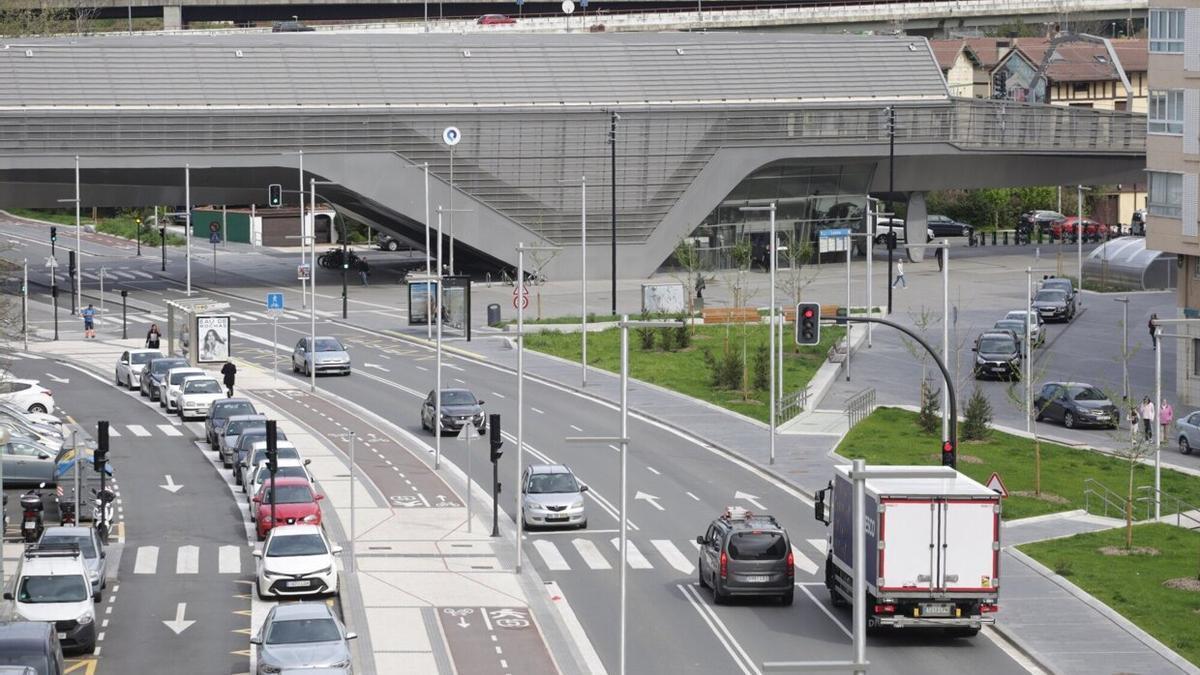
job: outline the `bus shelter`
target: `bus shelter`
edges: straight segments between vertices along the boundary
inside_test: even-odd
[[[228,303],[201,297],[166,301],[167,311],[166,331],[168,355],[186,357],[190,364],[196,367],[228,360],[231,352],[231,316],[227,312],[230,307]]]

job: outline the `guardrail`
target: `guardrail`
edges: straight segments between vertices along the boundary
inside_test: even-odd
[[[846,401],[844,411],[848,419],[849,428],[853,428],[856,424],[864,419],[872,413],[875,407],[876,401],[876,391],[873,387],[861,391],[849,397]]]
[[[778,403],[778,420],[783,421],[791,419],[805,410],[807,406],[809,394],[809,385],[805,384],[801,389],[781,396]]]
[[[1177,526],[1192,529],[1200,529],[1200,508],[1184,501],[1178,497],[1157,489],[1160,506],[1160,512],[1174,511]],[[1152,486],[1141,486],[1136,489],[1142,496],[1138,496],[1137,501],[1145,504],[1147,512],[1146,519],[1150,518],[1153,511],[1156,489]],[[1194,513],[1198,516],[1190,515]]]
[[[1084,480],[1085,512],[1092,513],[1093,502],[1099,502],[1103,507],[1103,511],[1099,515],[1106,517],[1120,517],[1125,518],[1126,512],[1127,496],[1116,493],[1094,479],[1089,478]],[[1115,512],[1114,516],[1109,515],[1110,507]]]

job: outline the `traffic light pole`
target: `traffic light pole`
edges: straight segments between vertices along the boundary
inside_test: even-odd
[[[488,429],[490,436],[490,459],[493,465],[493,481],[492,490],[493,512],[493,522],[492,537],[499,537],[498,524],[498,504],[499,494],[501,490],[499,480],[499,461],[502,455],[501,448],[503,444],[501,432],[501,416],[497,413],[491,413],[488,419]]]

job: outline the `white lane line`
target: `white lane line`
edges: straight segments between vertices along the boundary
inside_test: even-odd
[[[146,279],[154,279],[153,275],[143,271],[133,271],[132,274],[133,274]]]
[[[157,546],[142,546],[138,548],[135,563],[134,574],[155,574],[157,567],[157,559],[159,550]]]
[[[192,545],[186,545],[178,547],[176,570],[176,574],[198,574],[199,568],[199,547]]]
[[[811,575],[816,573],[818,569],[818,565],[805,556],[797,547],[793,545],[792,549],[794,560],[794,567],[799,570]]]
[[[505,399],[507,397],[497,392],[492,391],[491,394],[496,397],[501,399]]]
[[[183,436],[182,432],[170,424],[160,424],[155,426],[165,435],[170,436]]]
[[[423,366],[414,364],[414,367],[421,371],[428,372],[429,369]]]
[[[587,672],[593,675],[607,675],[607,672],[577,616],[558,584],[553,581],[547,581],[544,586],[553,606],[557,608],[563,626],[567,632],[570,640],[579,650]]]
[[[139,425],[126,425],[130,432],[139,437],[148,437],[152,434],[143,427],[144,426]]]
[[[582,432],[584,430],[576,425],[572,424],[570,426],[574,431],[578,432]]]
[[[543,540],[535,540],[533,543],[534,548],[542,558],[548,568],[552,571],[565,571],[571,568],[559,552],[556,546],[551,542]]]
[[[826,539],[807,539],[807,542],[812,546],[823,556],[827,555],[827,543]]]
[[[606,570],[611,569],[611,565],[592,541],[586,539],[576,538],[572,542],[580,556],[591,570]]]
[[[667,540],[651,540],[651,543],[659,552],[668,563],[677,570],[686,575],[690,575],[695,571],[695,567],[671,541]]]
[[[544,414],[544,411],[541,410],[535,407],[530,406],[532,407],[529,408],[534,412],[538,414]]]
[[[462,368],[458,366],[448,363],[443,363],[444,367],[453,369],[461,372],[465,372],[466,371]]]
[[[109,431],[109,437],[120,437],[121,435],[115,426],[110,426]]]
[[[716,636],[738,668],[745,675],[759,675],[759,671],[754,666],[752,661],[748,658],[738,656],[745,653],[729,633],[724,625],[706,605],[704,600],[700,597],[698,589],[690,585],[677,584],[677,587],[701,618],[708,626],[711,632]]]
[[[651,569],[654,567],[644,556],[633,542],[627,540],[626,545],[627,547],[626,556],[629,566],[633,569]],[[619,554],[620,541],[618,537],[613,537],[610,541]]]
[[[240,574],[241,569],[240,550],[238,546],[232,545],[226,545],[219,548],[219,555],[218,572],[221,574]]]
[[[697,551],[699,551],[701,547],[700,543],[693,539],[688,541]]]
[[[696,501],[700,501],[698,497],[689,491],[684,493],[691,498]]]
[[[459,378],[453,378],[455,382],[461,384],[465,384],[465,381]]]
[[[853,633],[827,608],[825,603],[818,600],[811,592],[806,585],[797,584],[801,591],[807,595],[810,599],[844,634],[853,639]]]
[[[647,466],[647,470],[656,475],[661,475],[661,472],[652,467]]]

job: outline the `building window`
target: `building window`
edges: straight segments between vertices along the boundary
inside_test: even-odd
[[[1182,174],[1150,171],[1149,174],[1147,203],[1149,214],[1179,219],[1182,214]]]
[[[1080,95],[1087,96],[1089,93],[1089,83],[1074,83],[1073,88],[1073,93],[1076,95]]]
[[[1148,133],[1183,134],[1184,110],[1184,90],[1153,90],[1148,97]]]
[[[1151,9],[1149,16],[1149,52],[1154,53],[1177,53],[1182,54],[1184,50],[1184,19],[1185,13],[1183,9]]]
[[[1192,341],[1193,367],[1193,376],[1200,376],[1200,339],[1194,339]]]

